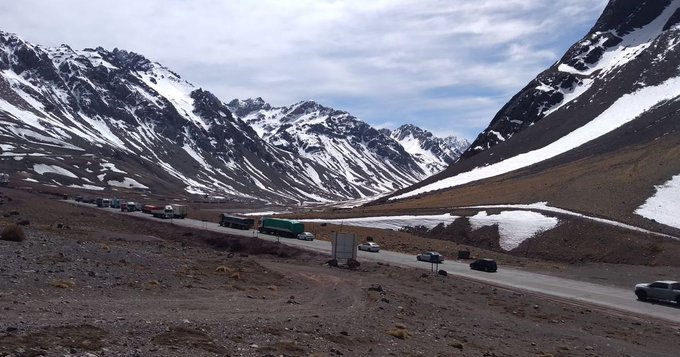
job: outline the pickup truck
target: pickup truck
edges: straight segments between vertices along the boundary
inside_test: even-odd
[[[648,299],[652,299],[672,301],[680,304],[680,283],[675,281],[656,281],[652,283],[638,284],[635,287],[635,294],[640,301],[645,301]]]

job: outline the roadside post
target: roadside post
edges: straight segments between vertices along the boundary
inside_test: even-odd
[[[343,233],[334,232],[332,243],[332,254],[333,258],[339,262],[343,260],[345,264],[351,259],[356,260],[357,256],[357,239],[355,234]]]

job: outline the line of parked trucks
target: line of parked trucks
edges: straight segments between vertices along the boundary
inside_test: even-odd
[[[107,207],[121,210],[123,212],[131,212],[140,211],[146,214],[150,214],[158,218],[164,219],[177,218],[182,219],[186,217],[188,213],[188,206],[178,204],[160,205],[142,204],[118,198],[107,198],[85,199],[81,196],[76,196],[75,200],[79,202],[93,203],[100,207]],[[273,218],[262,218],[259,223],[258,230],[260,233],[304,240],[314,240],[314,234],[305,231],[304,223],[292,220]],[[223,227],[245,230],[253,229],[256,223],[254,219],[225,213],[219,215],[219,224]]]
[[[114,198],[111,199],[107,198],[85,199],[81,196],[76,196],[75,200],[79,202],[92,203],[101,208],[105,207],[119,209],[123,212],[131,212],[140,211],[144,213],[150,214],[155,217],[165,219],[176,218],[181,219],[186,218],[188,212],[188,208],[186,205],[176,204],[162,205],[160,206],[147,204],[143,205],[139,203],[125,200],[126,199]]]

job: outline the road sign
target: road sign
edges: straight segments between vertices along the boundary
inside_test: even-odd
[[[332,245],[332,252],[333,258],[339,261],[344,260],[352,259],[356,260],[357,252],[357,239],[355,234],[345,233],[339,233],[335,232],[333,236]]]

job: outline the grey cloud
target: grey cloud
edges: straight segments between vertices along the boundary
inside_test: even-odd
[[[501,105],[535,75],[553,62],[577,39],[573,33],[586,33],[605,5],[606,0],[472,0],[458,1],[436,0],[257,1],[177,0],[115,1],[58,0],[53,1],[23,0],[0,4],[0,18],[6,31],[14,31],[31,42],[51,46],[67,43],[75,48],[102,46],[106,48],[118,47],[138,52],[174,70],[196,85],[214,92],[225,100],[261,95],[275,105],[286,105],[304,99],[324,98],[326,105],[337,105],[371,123],[402,123],[408,120],[431,130],[457,132],[472,138],[485,126]],[[479,94],[473,97],[452,92],[450,97],[433,98],[427,93],[442,87],[460,87]]]

